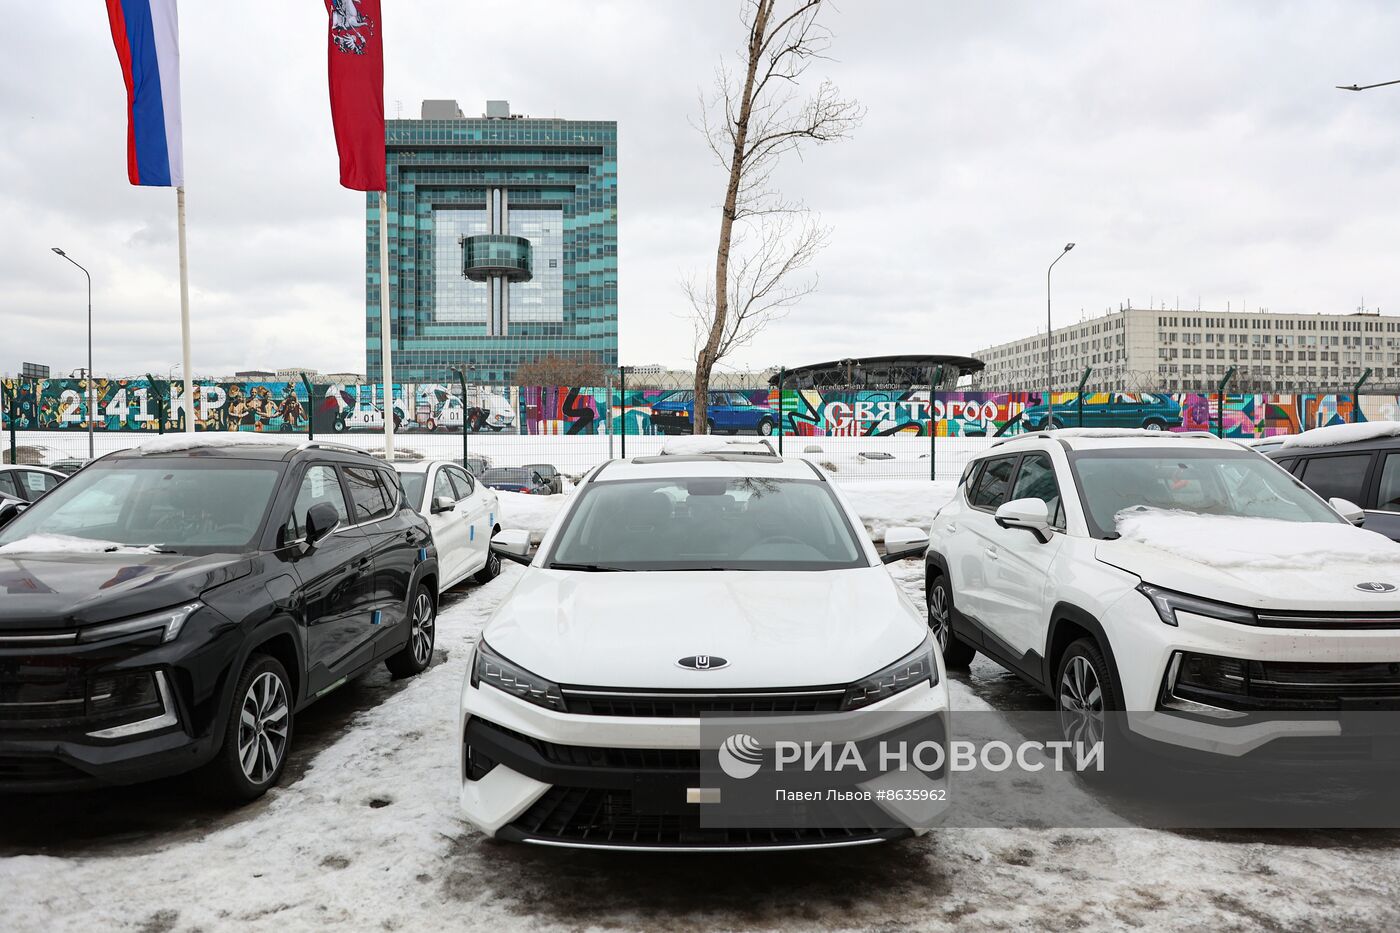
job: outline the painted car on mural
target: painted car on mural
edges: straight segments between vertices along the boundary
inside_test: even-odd
[[[742,431],[751,431],[761,435],[771,435],[777,427],[777,414],[768,406],[755,404],[745,393],[736,391],[714,391],[709,393],[708,416],[708,433],[736,434]],[[693,433],[694,391],[679,391],[651,404],[651,422],[659,433]]]
[[[1082,408],[1082,426],[1080,406],[1074,397],[1056,404],[1052,424],[1047,424],[1047,408],[1043,404],[1027,407],[1021,414],[1021,426],[1027,430],[1041,430],[1051,427],[1127,428],[1153,430],[1164,430],[1179,427],[1184,423],[1180,404],[1168,395],[1149,393],[1093,393],[1086,396]]]
[[[369,391],[354,396],[341,388],[338,392],[334,389],[327,395],[336,401],[338,407],[333,426],[336,432],[355,430],[382,430],[384,426],[384,415],[382,406],[378,402],[375,392]],[[406,419],[406,410],[402,400],[395,399],[393,406],[395,430],[401,429]]]
[[[513,427],[516,421],[514,408],[505,394],[487,389],[469,389],[465,408],[460,397],[451,393],[442,384],[420,387],[415,422],[429,430],[461,430],[464,420],[473,432],[487,430],[500,432]]]

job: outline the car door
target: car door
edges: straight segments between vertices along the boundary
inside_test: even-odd
[[[1367,509],[1365,527],[1400,542],[1400,451],[1382,453],[1378,473],[1376,493],[1361,505]]]
[[[1029,498],[1046,502],[1053,529],[1047,542],[1029,530],[1001,527],[993,521],[986,534],[994,555],[988,567],[989,607],[989,626],[994,626],[996,635],[1011,648],[1011,660],[1024,658],[1028,652],[1043,653],[1048,626],[1051,594],[1051,567],[1062,545],[1065,523],[1059,485],[1051,455],[1042,451],[1022,454],[1006,501]]]
[[[1300,467],[1294,472],[1302,482],[1324,499],[1339,497],[1365,508],[1367,502],[1366,493],[1375,456],[1371,451],[1356,453],[1316,454],[1301,459]]]
[[[468,473],[454,467],[447,467],[445,471],[456,491],[458,511],[464,514],[467,531],[463,575],[476,572],[485,565],[490,545],[491,531],[494,525],[494,493],[474,480]]]
[[[969,507],[958,521],[954,536],[954,553],[948,558],[958,565],[952,569],[953,577],[954,602],[961,612],[986,627],[991,625],[996,614],[996,596],[990,590],[996,555],[995,523],[993,517],[996,508],[1006,501],[1018,456],[1013,454],[988,459],[974,478],[974,486],[968,490],[967,500]]]
[[[445,588],[454,584],[464,576],[471,558],[469,537],[470,519],[450,479],[447,466],[438,466],[432,471],[428,517],[437,549],[440,574]],[[453,502],[453,507],[445,511],[436,511],[436,504],[441,497]]]
[[[287,558],[300,584],[299,610],[305,634],[308,696],[324,690],[345,674],[363,632],[368,628],[373,607],[373,571],[368,540],[352,523],[340,479],[333,465],[313,463],[307,466],[300,479],[297,496],[282,529],[280,545],[287,550]],[[311,506],[324,502],[332,504],[343,525],[309,549],[303,550],[306,533],[306,515]]]
[[[367,626],[357,634],[356,645],[363,645],[403,621],[406,612],[407,582],[404,578],[403,551],[408,545],[397,506],[400,496],[397,483],[389,485],[383,471],[375,467],[342,464],[340,468],[346,487],[353,520],[369,543],[373,567],[372,612]],[[412,572],[412,559],[408,564],[408,574]]]

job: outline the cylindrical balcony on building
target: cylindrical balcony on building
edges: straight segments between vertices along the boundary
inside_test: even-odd
[[[485,282],[494,277],[502,277],[512,282],[529,281],[532,277],[532,250],[530,241],[523,237],[500,234],[481,234],[463,238],[463,275],[472,281]]]

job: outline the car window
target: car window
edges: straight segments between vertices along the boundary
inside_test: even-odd
[[[433,486],[433,500],[444,497],[454,502],[461,498],[455,489],[446,469],[439,469],[436,475]]]
[[[456,491],[455,498],[459,500],[467,498],[475,492],[475,480],[467,472],[452,468],[446,470]]]
[[[1381,510],[1396,512],[1400,512],[1400,453],[1385,454],[1376,503],[1376,507]]]
[[[354,512],[354,519],[356,523],[368,521],[387,515],[391,509],[380,479],[379,471],[366,467],[341,467],[347,484]]]
[[[1003,457],[988,461],[978,478],[976,485],[970,499],[972,505],[979,508],[994,509],[1007,501],[1008,487],[1016,457]]]
[[[292,510],[284,529],[283,543],[303,539],[306,534],[306,514],[312,506],[322,502],[330,503],[336,510],[337,516],[342,523],[348,523],[348,514],[343,492],[334,468],[328,465],[311,465],[303,476]]]
[[[1047,454],[1030,454],[1022,458],[1011,494],[1008,501],[1026,498],[1040,499],[1046,503],[1052,526],[1063,531],[1064,523],[1061,498],[1052,462]]]
[[[397,471],[390,469],[380,469],[379,472],[389,510],[394,511],[407,499]]]
[[[983,464],[983,461],[976,461],[968,464],[959,480],[959,484],[966,487],[965,491],[970,496],[971,490],[975,488],[975,483],[974,476]]]
[[[1362,454],[1312,457],[1307,459],[1299,477],[1323,499],[1340,497],[1359,505],[1363,504],[1365,480],[1372,458],[1370,453]]]
[[[405,472],[399,474],[400,484],[403,489],[406,501],[414,508],[423,501],[423,493],[426,482],[426,472]]]
[[[0,493],[5,493],[16,497],[20,495],[14,477],[14,471],[5,471],[0,473]]]

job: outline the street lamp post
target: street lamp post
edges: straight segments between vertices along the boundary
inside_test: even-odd
[[[92,321],[91,276],[87,269],[75,261],[60,248],[54,247],[52,251],[81,270],[86,275],[88,296],[87,315],[88,334],[87,345],[87,410],[89,453],[89,461],[95,458],[94,430],[93,425],[95,415],[95,397],[94,374],[92,362]]]
[[[1053,361],[1051,311],[1051,283],[1050,273],[1056,263],[1075,247],[1075,242],[1069,242],[1047,269],[1047,328],[1046,351],[1046,418],[1045,423],[1047,428],[1054,428],[1053,416],[1054,412],[1053,399]]]

